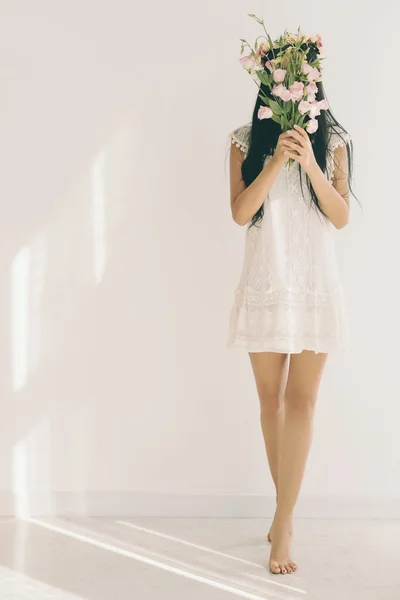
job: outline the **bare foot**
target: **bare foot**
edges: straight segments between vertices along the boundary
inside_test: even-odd
[[[271,572],[275,574],[290,574],[297,570],[297,564],[291,559],[290,554],[292,538],[292,524],[290,520],[277,520],[275,517],[273,525],[273,534],[269,565]]]

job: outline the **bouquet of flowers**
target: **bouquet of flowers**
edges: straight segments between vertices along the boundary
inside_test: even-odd
[[[246,47],[250,50],[249,54],[240,58],[240,62],[245,70],[249,72],[260,88],[259,95],[263,103],[258,112],[258,119],[271,119],[280,124],[283,131],[291,130],[296,124],[305,129],[311,134],[317,132],[319,111],[328,109],[328,104],[326,100],[316,101],[317,82],[321,80],[321,66],[323,47],[323,42],[320,35],[312,36],[301,34],[300,27],[295,35],[286,31],[277,40],[273,41],[265,27],[264,21],[251,13],[250,16],[263,26],[265,34],[257,38],[253,48],[246,40],[242,39],[241,55]],[[269,88],[271,92],[270,98],[261,89],[260,82]],[[307,60],[311,48],[315,49],[313,60]]]

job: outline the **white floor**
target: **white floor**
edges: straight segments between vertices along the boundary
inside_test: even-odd
[[[295,600],[301,598],[315,600],[400,600],[400,521],[326,520],[296,520],[295,525],[295,543],[293,555],[299,566],[299,573],[283,576],[270,574],[267,569],[269,545],[263,539],[268,523],[259,519],[89,519],[38,519],[27,522],[8,519],[0,519],[0,600],[46,600],[224,600],[234,598]]]

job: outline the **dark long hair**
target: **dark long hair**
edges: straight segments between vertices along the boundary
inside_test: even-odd
[[[271,119],[258,119],[258,110],[264,104],[258,94],[253,112],[248,153],[242,164],[242,178],[247,188],[252,183],[263,169],[265,158],[273,155],[278,141],[278,137],[282,132],[280,125]],[[318,130],[310,136],[316,160],[322,171],[326,174],[327,166],[327,153],[332,151],[327,148],[332,128],[342,137],[347,132],[344,128],[336,119],[330,109],[322,110],[318,120]],[[347,144],[348,174],[349,191],[354,195],[352,188],[353,160],[353,145],[351,139]],[[312,204],[326,219],[327,217],[323,211],[307,174],[305,174],[306,183],[311,195]],[[261,205],[260,209],[254,214],[249,225],[250,227],[257,224],[262,220],[265,206]],[[316,100],[320,101],[326,98],[322,82],[317,82],[317,89]],[[261,83],[260,89],[267,97],[274,99],[268,86]],[[312,62],[317,56],[317,51],[311,47],[308,54],[308,61]],[[301,184],[303,190],[303,173],[299,163],[295,163],[292,168],[295,168],[296,164],[300,172]],[[267,55],[265,60],[274,59],[271,51]]]

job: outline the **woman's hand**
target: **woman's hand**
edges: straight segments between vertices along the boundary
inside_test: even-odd
[[[273,157],[273,161],[277,163],[281,168],[287,161],[289,157],[285,155],[285,151],[289,149],[289,147],[285,145],[287,141],[290,140],[289,136],[289,132],[283,132],[279,137],[274,153]]]
[[[298,162],[303,167],[304,171],[308,173],[315,168],[317,164],[311,142],[309,137],[305,130],[298,125],[294,125],[294,129],[287,131],[286,134],[282,134],[284,137],[282,143],[284,155],[286,159],[292,158]]]

